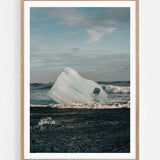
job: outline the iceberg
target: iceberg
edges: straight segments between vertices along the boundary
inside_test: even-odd
[[[103,102],[104,103],[109,101],[107,93],[103,90],[101,86],[95,82],[91,80],[86,79],[80,76],[77,72],[77,71],[69,67],[66,67],[62,73],[61,73],[52,87],[49,91],[48,94],[49,97],[58,103],[63,104],[87,103],[99,102]]]

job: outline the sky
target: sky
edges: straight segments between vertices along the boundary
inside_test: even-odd
[[[66,67],[70,67],[76,70],[82,77],[96,81],[121,81],[130,80],[130,9],[126,7],[127,8],[118,7],[114,8],[108,7],[95,8],[91,7],[75,8],[60,8],[54,7],[44,8],[32,7],[30,10],[30,54],[31,52],[30,61],[30,73],[31,83],[40,82],[54,82],[63,70]]]

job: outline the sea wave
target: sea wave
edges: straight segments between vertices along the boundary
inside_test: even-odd
[[[105,89],[103,90],[109,94],[129,94],[130,92],[130,87],[122,86],[107,85],[104,86],[103,84],[102,88]]]
[[[101,81],[97,82],[98,84],[103,85],[108,85],[121,86],[130,86],[130,81],[108,81],[106,82]]]
[[[48,89],[48,90],[52,87],[54,83],[31,83],[30,86],[31,86],[31,90],[35,90]]]
[[[106,104],[109,105],[112,103],[113,106],[118,104],[119,105],[123,107],[123,106],[121,103],[130,101],[130,90],[129,81],[123,82],[115,81],[117,82],[104,82],[99,83],[103,89],[108,95],[109,100],[110,104]],[[52,86],[55,83],[31,83],[30,86],[30,104],[39,106],[42,105],[50,106],[50,104],[53,105],[58,103],[50,99],[47,95],[47,94],[49,90]]]

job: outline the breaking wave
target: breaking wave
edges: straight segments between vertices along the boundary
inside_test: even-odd
[[[108,85],[104,85],[106,86],[102,86],[102,87],[106,93],[107,92],[109,94],[129,94],[130,92],[130,87],[122,86],[118,86]]]
[[[99,102],[101,103],[88,103],[82,104],[78,103],[74,104],[61,104],[45,105],[31,105],[31,107],[45,107],[58,108],[63,109],[67,108],[71,108],[84,109],[82,108],[89,109],[117,109],[126,108],[130,108],[130,102],[117,102],[107,103],[103,103]]]

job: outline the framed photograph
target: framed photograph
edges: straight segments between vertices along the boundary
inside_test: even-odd
[[[139,22],[139,4],[138,0],[126,0],[122,1],[116,0],[90,1],[75,1],[32,0],[22,0],[21,25],[21,127],[21,160],[71,159],[76,159],[135,160],[139,160]]]

